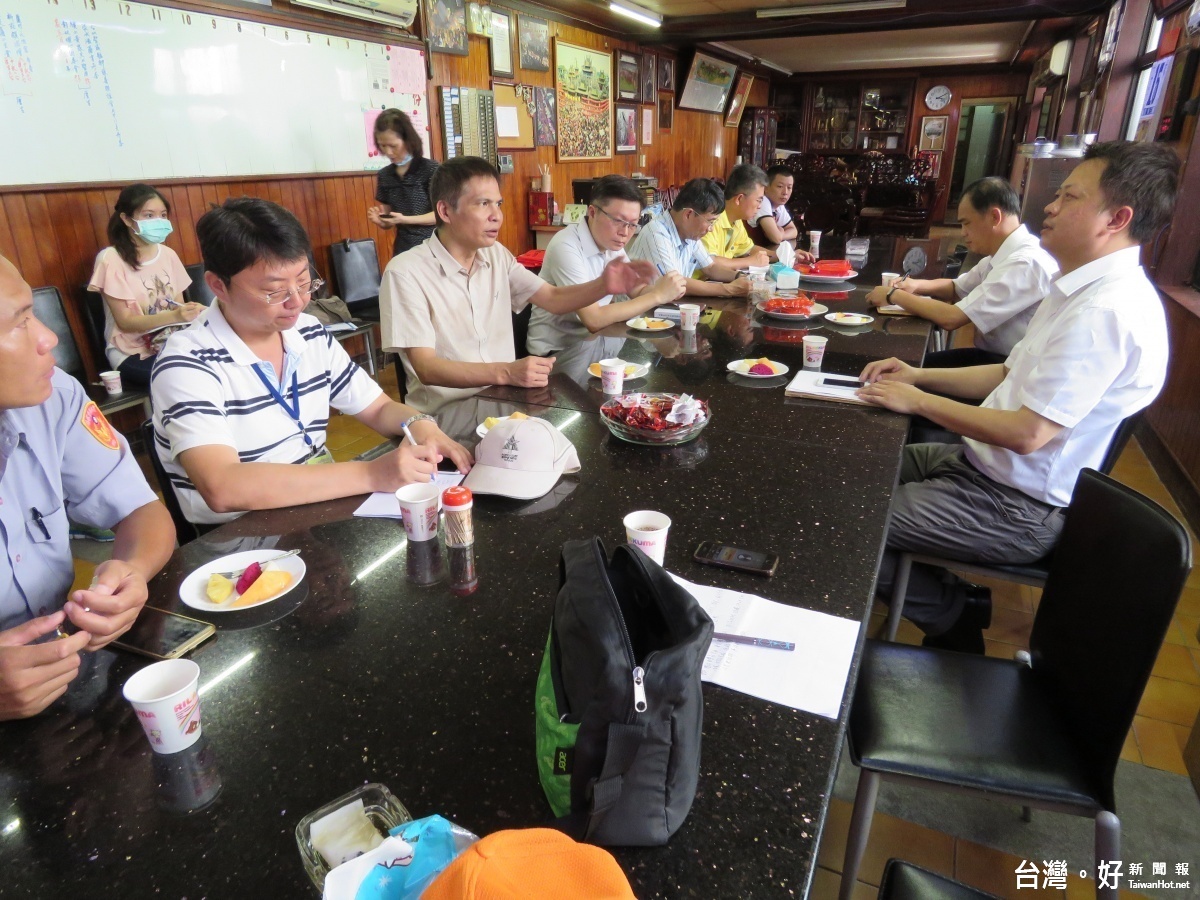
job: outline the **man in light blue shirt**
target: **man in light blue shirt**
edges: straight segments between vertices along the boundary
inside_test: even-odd
[[[125,441],[113,429],[76,380],[54,367],[55,335],[33,316],[32,292],[9,261],[0,256],[0,529],[6,550],[0,561],[0,720],[29,717],[43,710],[64,692],[79,670],[81,651],[99,649],[130,628],[147,598],[147,582],[171,556],[176,534],[168,512],[151,491]],[[116,531],[112,559],[97,566],[91,587],[66,596],[75,576],[69,541],[68,514],[75,522]],[[78,632],[59,640],[44,640],[63,625]]]
[[[713,258],[700,243],[726,207],[723,190],[712,179],[697,178],[684,185],[672,206],[644,227],[627,249],[631,260],[648,260],[665,272],[675,271],[687,274],[700,270],[710,281],[687,277],[686,295],[692,297],[748,296],[750,288],[750,279],[737,278],[738,271],[719,257]]]

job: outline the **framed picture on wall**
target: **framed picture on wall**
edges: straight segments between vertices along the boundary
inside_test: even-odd
[[[611,158],[612,152],[612,57],[609,52],[575,45],[555,38],[555,83],[558,117],[558,161]]]
[[[550,87],[535,87],[535,110],[534,121],[536,146],[553,146],[557,144],[557,109],[555,88]]]
[[[658,69],[658,86],[660,90],[671,91],[675,91],[675,61],[674,57],[659,56],[656,64]]]
[[[616,103],[615,108],[615,152],[619,154],[634,153],[637,148],[637,107],[632,104]]]
[[[939,151],[919,151],[918,157],[929,164],[929,169],[926,177],[937,179],[939,177],[942,153]]]
[[[420,4],[426,15],[426,32],[431,52],[466,56],[468,52],[467,26],[466,9],[464,0],[429,0],[429,2]]]
[[[923,151],[941,151],[945,149],[946,141],[946,134],[948,127],[948,116],[927,116],[922,118],[918,150]]]
[[[640,102],[653,105],[656,101],[656,80],[655,53],[647,51],[642,54],[640,73]]]
[[[657,102],[658,108],[658,126],[660,132],[671,132],[673,121],[674,97],[673,93],[667,93],[663,92],[658,94]]]
[[[512,34],[512,13],[508,10],[492,7],[490,11],[491,31],[490,48],[491,73],[492,77],[511,78],[515,73]]]
[[[754,76],[744,72],[739,74],[737,82],[724,123],[726,127],[738,128],[741,118],[748,101],[748,96],[754,81]]]
[[[679,108],[720,114],[724,112],[733,88],[738,66],[700,52],[695,52],[693,59],[680,95]]]
[[[520,68],[532,71],[548,72],[550,68],[550,47],[548,22],[544,19],[521,13],[518,16],[518,36]]]
[[[491,36],[490,8],[481,3],[472,1],[467,3],[467,31],[469,35],[487,37]]]
[[[639,57],[635,54],[628,51],[619,50],[614,52],[615,61],[617,72],[617,83],[616,100],[637,101],[640,89]]]

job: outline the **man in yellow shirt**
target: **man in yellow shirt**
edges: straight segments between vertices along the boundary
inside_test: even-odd
[[[722,259],[724,267],[742,270],[755,266],[765,266],[775,258],[774,253],[763,248],[755,246],[746,231],[745,221],[757,214],[767,186],[766,174],[761,168],[747,163],[733,168],[725,186],[725,208],[702,241],[704,249],[715,259]]]

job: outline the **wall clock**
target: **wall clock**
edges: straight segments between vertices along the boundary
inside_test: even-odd
[[[949,87],[942,85],[938,85],[931,88],[925,96],[925,104],[931,110],[937,111],[942,109],[948,105],[952,97],[952,92]]]

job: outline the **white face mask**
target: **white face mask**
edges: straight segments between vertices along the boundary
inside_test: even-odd
[[[394,165],[398,167],[404,167],[408,165],[412,162],[413,158],[413,154],[409,154],[402,159],[395,162]]]

